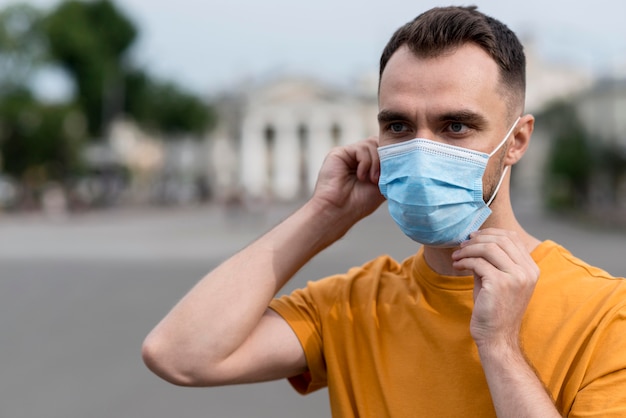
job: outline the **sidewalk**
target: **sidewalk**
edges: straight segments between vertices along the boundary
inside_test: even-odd
[[[229,213],[222,207],[210,205],[197,207],[178,208],[116,209],[73,215],[63,218],[51,218],[35,214],[4,215],[0,217],[0,259],[68,259],[153,259],[200,259],[233,252],[248,243],[288,213],[288,208],[278,208],[256,213]]]
[[[242,248],[290,214],[297,206],[293,204],[272,206],[247,211],[241,210],[233,211],[217,205],[176,208],[119,209],[87,213],[58,219],[35,215],[0,215],[0,259],[27,260],[39,259],[56,260],[121,260],[200,261],[222,259]],[[626,262],[623,257],[626,246],[626,235],[623,230],[598,229],[582,223],[521,208],[516,211],[522,227],[541,240],[551,239],[565,246],[574,254],[588,262],[603,267],[615,275],[626,276]],[[333,246],[333,251],[355,252],[373,256],[382,252],[401,258],[415,251],[416,245],[402,234],[390,218],[385,204],[371,216],[354,227],[346,237]]]

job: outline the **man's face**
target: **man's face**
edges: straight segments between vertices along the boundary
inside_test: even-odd
[[[498,66],[489,55],[476,45],[467,44],[457,49],[434,58],[418,58],[406,47],[402,47],[392,55],[381,77],[379,92],[379,142],[381,146],[409,140],[418,137],[488,153],[492,152],[504,137],[514,120],[507,116],[507,104],[501,92]],[[484,190],[488,194],[493,178],[498,178],[502,168],[500,160],[501,150],[490,159],[484,177],[485,185]]]

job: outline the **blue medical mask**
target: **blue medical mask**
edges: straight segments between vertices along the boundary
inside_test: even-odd
[[[416,242],[433,247],[455,247],[467,239],[471,233],[479,229],[492,212],[489,206],[495,197],[509,167],[505,167],[495,190],[487,203],[483,199],[483,177],[489,158],[495,154],[506,141],[519,121],[519,116],[499,145],[489,154],[420,138],[378,148],[381,168],[379,187],[382,194],[387,200],[391,216],[405,234]]]

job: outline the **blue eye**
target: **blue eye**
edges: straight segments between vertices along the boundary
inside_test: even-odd
[[[403,132],[404,128],[404,124],[402,123],[396,122],[398,123],[394,123],[390,124],[390,130],[395,133],[398,133]]]
[[[455,122],[450,124],[450,130],[455,133],[459,133],[463,131],[465,125],[461,123],[457,122]]]

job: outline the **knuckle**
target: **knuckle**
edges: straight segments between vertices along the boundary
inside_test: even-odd
[[[486,251],[491,253],[492,252],[499,251],[500,249],[500,247],[497,242],[488,242],[484,244],[484,246]]]

